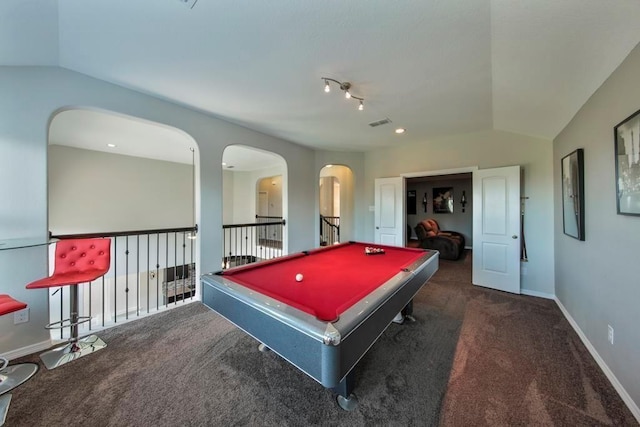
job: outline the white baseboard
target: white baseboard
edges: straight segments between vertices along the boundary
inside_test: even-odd
[[[2,354],[9,360],[12,360],[18,358],[29,355],[29,354],[36,353],[43,351],[49,348],[52,344],[51,340],[47,340],[39,343],[32,344],[27,346],[10,351]]]
[[[555,297],[554,300],[570,324],[576,332],[590,353],[618,393],[630,410],[638,422],[640,423],[640,409],[618,380],[591,343],[575,321],[557,297]]]
[[[521,294],[531,296],[537,297],[554,300],[556,299],[555,295],[553,294],[546,293],[532,290],[525,289],[521,289]]]

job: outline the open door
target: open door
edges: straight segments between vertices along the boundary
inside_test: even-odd
[[[391,178],[379,178],[375,180],[375,213],[374,217],[375,229],[375,243],[396,246],[403,246],[405,239],[404,223],[405,218],[404,209],[404,193],[405,181],[403,177],[395,177]]]
[[[479,170],[473,173],[473,264],[472,283],[476,285],[519,294],[520,288],[520,165],[500,168]]]

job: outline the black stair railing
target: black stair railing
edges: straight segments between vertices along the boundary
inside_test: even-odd
[[[126,231],[55,235],[50,236],[55,239],[111,238],[111,264],[109,272],[104,276],[88,284],[81,285],[80,310],[83,316],[89,316],[93,319],[83,325],[85,329],[105,328],[121,322],[166,309],[191,300],[196,296],[198,280],[196,276],[195,241],[198,229],[197,225],[192,227],[172,228]],[[59,315],[62,321],[69,297],[68,287],[62,287],[53,292],[60,295],[56,298],[50,298],[50,311],[53,317]],[[61,338],[67,334],[69,330],[61,330]]]
[[[340,242],[340,217],[332,216],[328,216],[320,215],[320,245],[323,246],[331,245]]]
[[[281,217],[269,216],[260,216],[256,215],[256,223],[233,224],[223,225],[223,240],[224,256],[222,262],[223,269],[273,258],[283,255],[283,234],[286,220]]]

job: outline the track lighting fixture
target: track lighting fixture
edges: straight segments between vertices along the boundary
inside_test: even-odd
[[[341,82],[337,80],[330,78],[322,77],[321,79],[325,81],[325,86],[324,90],[326,93],[330,92],[330,86],[329,82],[333,82],[337,84],[341,90],[345,93],[345,99],[354,99],[359,101],[358,110],[362,111],[364,108],[364,99],[353,95],[350,92],[351,84],[348,82]]]

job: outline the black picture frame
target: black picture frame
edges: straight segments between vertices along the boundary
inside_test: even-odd
[[[440,187],[436,188],[433,188],[433,213],[453,213],[454,202],[453,195],[453,187]]]
[[[407,205],[406,207],[408,216],[409,215],[416,215],[417,213],[417,197],[416,190],[408,190],[407,192],[407,196],[406,201]]]
[[[562,197],[563,219],[563,230],[564,234],[581,241],[585,241],[585,230],[584,213],[585,209],[584,198],[584,153],[583,149],[578,149],[562,158],[561,164]]]
[[[614,127],[616,202],[617,214],[624,215],[640,216],[640,109],[633,114]]]

